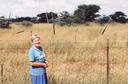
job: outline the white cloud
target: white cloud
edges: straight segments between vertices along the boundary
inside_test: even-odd
[[[100,6],[101,8],[100,13],[103,14],[108,14],[106,15],[114,13],[116,11],[121,11],[128,15],[128,10],[127,12],[128,7],[127,3],[128,4],[127,0],[10,0],[12,1],[4,0],[0,0],[0,17],[1,15],[8,16],[9,12],[11,12],[13,17],[16,16],[35,16],[40,13],[44,12],[48,12],[51,11],[56,12],[69,11],[70,13],[74,11],[77,7],[78,5],[85,4],[96,4]]]

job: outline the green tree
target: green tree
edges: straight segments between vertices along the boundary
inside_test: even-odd
[[[81,23],[90,22],[94,21],[96,17],[100,16],[101,15],[97,14],[96,15],[97,11],[98,13],[101,8],[97,5],[80,5],[79,4],[78,9],[77,8],[74,12],[74,22],[77,23]]]
[[[0,28],[10,28],[10,24],[9,26],[10,22],[9,24],[9,19],[7,19],[3,16],[1,16],[0,19]]]
[[[99,17],[96,19],[96,22],[102,25],[109,22],[110,20],[111,22],[111,18],[108,16],[104,15]]]
[[[119,11],[115,12],[115,13],[110,15],[110,17],[111,17],[113,21],[120,23],[126,23],[127,21],[126,16],[123,12]]]
[[[73,21],[72,17],[68,11],[64,11],[60,13],[60,18],[61,16],[60,21],[64,24],[71,25],[71,24]]]
[[[52,20],[57,18],[58,17],[57,13],[51,12],[47,13],[49,12],[45,12],[45,13],[38,14],[37,17],[39,17],[39,22],[44,22],[45,23],[49,21],[52,23],[53,21]]]

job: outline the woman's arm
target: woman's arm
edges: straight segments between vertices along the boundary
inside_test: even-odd
[[[45,57],[45,63],[48,68],[48,61],[46,59],[47,55],[45,54],[44,53]]]
[[[48,67],[48,61],[45,61],[46,66]]]
[[[43,67],[47,68],[49,66],[45,63],[40,63],[34,62],[30,62],[31,67],[32,66],[39,67]]]

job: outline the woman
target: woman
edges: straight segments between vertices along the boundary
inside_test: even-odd
[[[33,34],[31,40],[33,45],[29,50],[28,54],[30,65],[30,74],[32,82],[32,84],[47,84],[47,78],[46,69],[48,66],[48,64],[45,58],[45,54],[41,46],[40,45],[40,38],[36,33],[34,36]]]

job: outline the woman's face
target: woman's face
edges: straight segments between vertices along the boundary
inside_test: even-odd
[[[33,41],[34,46],[36,47],[40,47],[40,38],[35,38]]]

